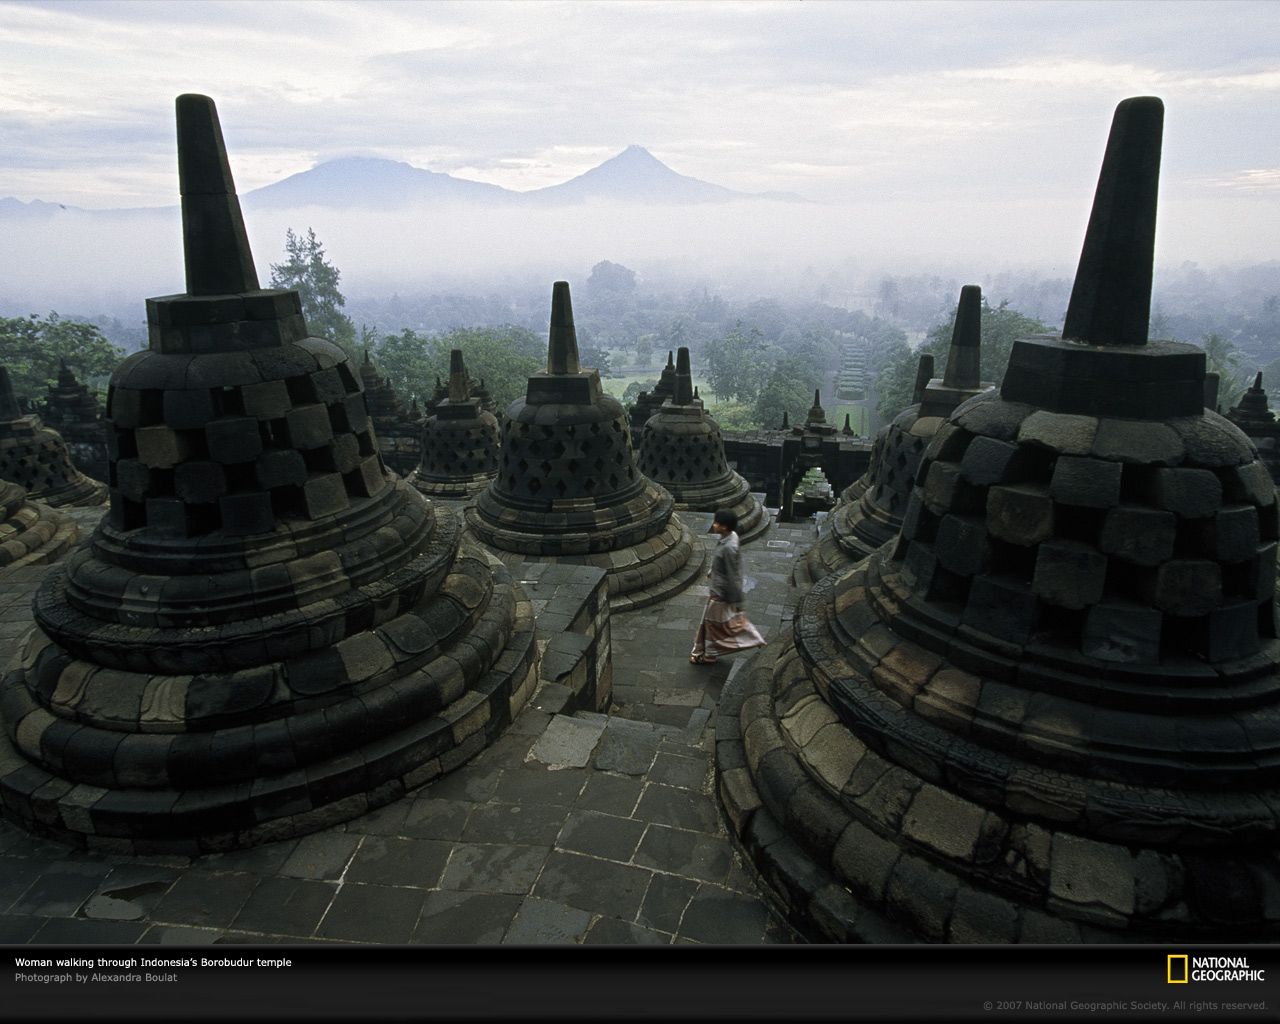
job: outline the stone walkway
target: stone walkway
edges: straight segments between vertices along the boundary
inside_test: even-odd
[[[689,665],[688,651],[707,591],[698,585],[657,606],[612,617],[614,700],[609,714],[560,715],[549,692],[534,698],[500,740],[457,771],[363,818],[303,838],[207,857],[128,858],[75,851],[0,822],[0,943],[263,943],[313,941],[385,943],[759,943],[795,941],[791,931],[770,913],[745,863],[730,844],[712,791],[712,750],[717,699],[727,679],[747,663],[743,655],[708,668]],[[789,625],[795,594],[788,584],[793,559],[813,541],[812,526],[782,526],[744,548],[750,617],[771,640]],[[7,574],[0,597],[0,651],[7,655],[30,624],[30,599],[46,567],[32,567]]]

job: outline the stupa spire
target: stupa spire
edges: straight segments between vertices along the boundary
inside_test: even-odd
[[[469,386],[462,351],[458,349],[452,349],[450,355],[449,401],[454,402],[465,402],[469,396]]]
[[[979,386],[981,353],[981,288],[975,285],[965,285],[961,291],[943,383],[947,388],[972,389]]]
[[[557,281],[553,285],[547,372],[555,375],[578,374],[581,370],[568,281]]]
[[[917,368],[917,372],[913,388],[912,403],[919,404],[923,399],[924,392],[933,376],[934,370],[934,356],[928,353],[920,354]]]
[[[1063,338],[1098,345],[1146,345],[1148,335],[1158,186],[1164,107],[1157,97],[1135,97],[1121,101],[1115,112],[1063,331]]]
[[[22,413],[17,403],[9,374],[6,367],[0,366],[0,421],[6,421],[15,420],[21,417]]]
[[[260,289],[214,101],[205,95],[183,94],[176,99],[177,140],[187,294],[212,295],[241,293]]]
[[[678,357],[676,362],[674,395],[672,400],[675,404],[684,405],[691,404],[694,398],[692,384],[689,351],[687,347],[680,347],[678,351]]]

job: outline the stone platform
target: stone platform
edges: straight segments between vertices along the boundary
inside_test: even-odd
[[[370,814],[310,835],[227,854],[141,857],[82,852],[0,823],[0,943],[153,943],[176,944],[304,942],[419,943],[752,943],[793,941],[792,933],[774,918],[728,837],[712,791],[712,743],[721,689],[750,664],[742,655],[705,669],[689,665],[687,654],[707,589],[698,585],[659,605],[611,617],[612,705],[609,715],[574,710],[572,696],[583,648],[583,577],[568,579],[566,567],[529,562],[515,573],[533,606],[543,647],[543,685],[501,738],[463,767]],[[814,539],[811,525],[783,525],[745,552],[749,614],[771,641],[790,627],[792,562]],[[30,626],[30,600],[47,567],[31,565],[5,575],[0,590],[0,642],[8,649]],[[700,544],[711,547],[700,516],[685,520]],[[90,533],[97,510],[75,510],[82,532]]]

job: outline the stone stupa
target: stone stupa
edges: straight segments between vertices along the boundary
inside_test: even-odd
[[[962,288],[944,377],[929,380],[934,361],[922,355],[918,371],[916,403],[897,416],[874,441],[870,463],[864,476],[852,484],[828,518],[821,538],[798,563],[793,576],[797,585],[808,586],[824,576],[861,560],[898,535],[924,448],[957,405],[992,386],[980,382],[981,290],[975,285]]]
[[[701,574],[706,552],[674,514],[674,497],[637,470],[625,411],[618,401],[602,391],[598,371],[580,366],[568,283],[556,282],[553,288],[547,371],[530,376],[526,396],[512,404],[503,425],[498,475],[465,512],[470,530],[489,547],[535,560],[591,565],[605,570],[611,608],[618,612],[658,602],[680,591]]]
[[[54,507],[101,505],[107,498],[107,485],[84,475],[73,463],[66,444],[57,432],[44,425],[40,417],[34,413],[22,414],[15,397],[7,369],[0,365],[0,480],[16,484],[25,490],[29,498]]]
[[[67,446],[74,465],[90,478],[97,480],[106,480],[108,476],[109,455],[107,451],[106,428],[99,403],[86,385],[79,381],[64,358],[60,364],[56,384],[48,386],[42,417],[46,425],[57,431]]]
[[[31,831],[110,852],[198,854],[300,834],[357,816],[468,760],[506,725],[536,685],[532,607],[491,555],[461,542],[461,520],[385,472],[357,373],[339,347],[308,335],[297,291],[259,287],[214,105],[208,97],[183,94],[176,102],[187,292],[148,300],[149,348],[130,357],[112,375],[107,407],[114,440],[112,505],[93,537],[48,573],[34,601],[35,624],[0,685],[0,794],[5,815]]]
[[[708,512],[726,508],[737,513],[739,539],[745,543],[764,534],[771,521],[759,501],[751,495],[748,482],[728,465],[719,426],[693,392],[688,348],[682,346],[677,352],[674,393],[647,422],[645,440],[638,461],[640,472],[669,491],[675,499],[677,509]]]
[[[1262,373],[1258,371],[1252,386],[1243,393],[1237,405],[1226,413],[1227,418],[1244,432],[1254,443],[1258,449],[1259,455],[1272,477],[1273,481],[1280,482],[1280,424],[1270,409],[1266,393],[1262,385]]]
[[[421,462],[408,479],[420,491],[429,497],[465,499],[484,489],[497,472],[499,453],[499,428],[495,415],[484,410],[480,400],[473,395],[461,350],[453,349],[450,355],[450,372],[448,397],[436,403],[434,410],[422,426]]]
[[[30,501],[22,486],[5,481],[0,481],[0,571],[30,565],[41,565],[55,561],[66,553],[79,538],[79,528],[71,518],[43,503]]]
[[[676,371],[672,351],[668,351],[667,365],[661,371],[659,379],[652,391],[641,391],[630,410],[630,423],[631,431],[637,447],[643,447],[643,430],[649,419],[660,410],[664,402],[673,396],[675,388],[675,377]]]
[[[1017,340],[1002,387],[963,404],[938,430],[926,449],[897,544],[817,584],[798,605],[791,641],[767,648],[722,696],[718,733],[719,788],[734,830],[790,919],[813,938],[843,941],[1053,942],[1264,942],[1280,938],[1280,823],[1280,645],[1276,638],[1276,489],[1246,436],[1204,405],[1204,351],[1191,345],[1147,340],[1163,105],[1147,97],[1123,101],[1116,111],[1063,334]]]

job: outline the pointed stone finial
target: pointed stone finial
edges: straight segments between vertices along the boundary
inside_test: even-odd
[[[1157,97],[1136,97],[1121,101],[1115,112],[1062,335],[1066,339],[1107,346],[1146,345],[1149,324],[1158,184],[1164,107]]]
[[[694,391],[694,396],[695,400],[700,400],[699,388],[695,384]]]
[[[371,356],[370,353],[369,348],[366,344],[363,351],[363,356],[362,365],[367,366],[372,366]]]
[[[462,351],[455,348],[450,351],[450,361],[449,398],[450,402],[465,402],[469,396],[469,385],[463,359]]]
[[[212,99],[204,95],[186,94],[176,97],[177,139],[187,293],[195,296],[241,293],[260,289],[215,105]]]
[[[788,411],[784,409],[783,419],[780,429],[785,430],[791,429],[790,428]]]
[[[1218,408],[1218,399],[1220,384],[1220,376],[1215,370],[1205,373],[1204,383],[1203,400],[1204,407],[1216,412]]]
[[[581,371],[568,281],[557,281],[553,285],[547,372],[554,375],[577,374]]]
[[[11,421],[21,417],[22,413],[17,403],[8,371],[6,367],[0,365],[0,421]]]
[[[981,364],[981,288],[975,285],[967,285],[962,288],[943,382],[944,386],[961,389],[974,389],[980,384]]]
[[[669,350],[668,355],[667,368],[673,368],[673,354],[671,350]]]
[[[920,404],[923,400],[924,393],[934,373],[934,355],[927,353],[922,353],[919,358],[912,396],[912,404]]]
[[[421,411],[416,394],[411,398],[410,415],[414,420],[421,418]]]
[[[841,433],[847,436],[852,436],[854,432],[851,427],[850,413],[846,412]]]
[[[1262,372],[1258,371],[1256,375],[1252,390],[1256,392],[1262,392]]]
[[[687,347],[679,347],[675,370],[675,381],[673,399],[673,404],[686,405],[691,404],[694,398],[692,384],[689,351]]]

